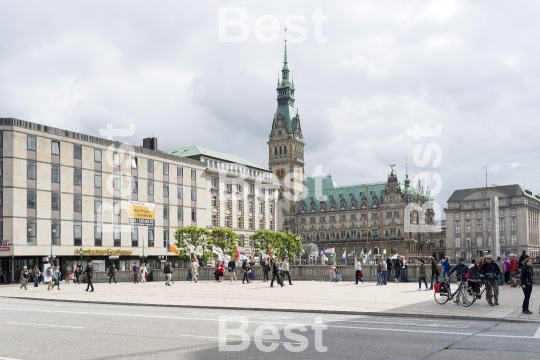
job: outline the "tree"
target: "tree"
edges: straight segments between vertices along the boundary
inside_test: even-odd
[[[179,250],[179,257],[184,258],[188,258],[190,253],[188,246],[188,243],[198,248],[201,247],[203,248],[203,254],[208,255],[204,250],[205,247],[208,247],[208,243],[206,238],[211,233],[205,228],[199,227],[192,225],[188,225],[190,226],[179,228],[177,229],[174,236],[176,240],[176,245]]]
[[[284,233],[280,231],[279,236],[280,240],[279,255],[281,257],[289,256],[292,260],[296,255],[300,255],[303,253],[302,238],[298,236],[291,232]]]
[[[267,229],[261,229],[256,231],[252,237],[255,251],[259,256],[263,252],[269,255],[270,250],[275,249],[279,247],[279,237],[278,232]]]
[[[238,243],[239,236],[232,230],[228,228],[222,228],[218,227],[211,230],[209,237],[210,236],[209,245],[214,245],[221,248],[224,255],[232,256]],[[215,258],[218,254],[213,254]]]

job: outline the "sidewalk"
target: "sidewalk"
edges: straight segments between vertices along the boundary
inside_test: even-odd
[[[105,283],[94,284],[95,292],[91,293],[85,292],[86,284],[62,284],[61,289],[48,291],[44,284],[35,289],[30,282],[27,291],[19,289],[19,285],[8,285],[0,287],[0,297],[48,300],[143,305],[241,309],[338,313],[365,315],[392,315],[441,318],[452,318],[540,322],[540,317],[538,307],[540,303],[540,290],[533,290],[530,308],[534,315],[521,315],[521,306],[523,299],[522,289],[503,286],[499,296],[500,306],[490,307],[484,297],[468,308],[456,305],[450,301],[444,305],[439,305],[435,302],[433,291],[417,291],[417,283],[390,283],[385,286],[378,286],[374,283],[356,284],[352,282],[333,283],[320,281],[299,281],[281,288],[276,283],[272,289],[268,283],[257,281],[251,284],[233,283],[226,281],[219,283],[212,281],[202,281],[195,283],[177,281],[173,286],[167,288],[162,282],[109,284]]]

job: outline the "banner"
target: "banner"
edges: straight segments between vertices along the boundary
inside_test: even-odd
[[[150,203],[134,201],[130,201],[128,209],[128,213],[129,223],[131,225],[154,226],[155,222],[155,203]]]
[[[335,253],[335,249],[333,248],[329,248],[324,251],[324,252],[329,254],[333,254]]]

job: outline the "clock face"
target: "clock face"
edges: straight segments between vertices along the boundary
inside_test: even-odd
[[[284,168],[281,168],[276,171],[276,176],[277,176],[279,180],[283,180],[286,174],[286,172]]]

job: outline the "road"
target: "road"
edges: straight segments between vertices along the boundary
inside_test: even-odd
[[[78,359],[244,359],[265,358],[286,359],[379,359],[383,358],[416,359],[472,359],[476,360],[502,358],[540,359],[540,331],[538,323],[513,323],[490,321],[464,321],[390,317],[332,315],[305,313],[213,310],[186,308],[85,304],[51,301],[11,299],[3,298],[0,307],[0,359]],[[220,345],[242,345],[241,338],[225,332],[246,327],[244,333],[246,349],[242,351],[220,351]],[[256,334],[270,335],[273,328],[276,333],[272,341],[265,341]]]

